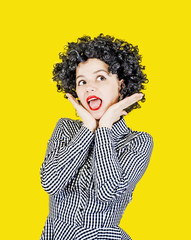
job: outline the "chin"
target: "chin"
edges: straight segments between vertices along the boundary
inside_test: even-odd
[[[93,116],[95,120],[100,120],[101,118],[101,116],[97,116],[91,115]]]
[[[103,115],[103,113],[91,113],[91,114],[95,120],[100,120]]]

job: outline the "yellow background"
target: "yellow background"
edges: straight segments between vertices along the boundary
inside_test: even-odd
[[[63,94],[56,92],[56,83],[52,81],[52,74],[53,64],[59,61],[58,54],[68,42],[73,41],[86,34],[93,37],[102,32],[127,41],[138,46],[142,56],[149,82],[146,90],[146,102],[142,104],[142,108],[135,110],[125,117],[127,125],[134,130],[149,132],[154,138],[154,149],[148,169],[134,191],[133,199],[126,209],[120,225],[134,240],[181,239],[191,239],[190,228],[190,135],[190,55],[190,9],[188,0],[176,1],[140,1],[66,1],[35,1],[11,1],[1,3],[1,45],[1,119],[1,162],[0,171],[1,195],[0,199],[1,239],[13,239],[26,240],[39,239],[48,213],[48,195],[42,188],[40,182],[40,168],[45,156],[47,143],[59,118],[63,117],[76,118],[72,105],[64,99]]]

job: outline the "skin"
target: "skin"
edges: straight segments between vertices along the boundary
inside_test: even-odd
[[[100,60],[95,58],[91,58],[86,61],[79,64],[76,69],[76,92],[81,104],[70,94],[68,92],[66,95],[68,99],[73,105],[83,122],[85,127],[86,127],[93,132],[98,128],[104,127],[111,128],[114,123],[119,120],[121,115],[127,115],[127,113],[123,110],[138,101],[143,97],[143,93],[136,93],[119,101],[118,101],[120,93],[119,93],[123,79],[119,81],[117,74],[113,74],[108,72],[108,65],[104,62]],[[92,96],[90,95],[95,95],[102,99],[102,104],[101,108],[95,111],[91,110],[86,100],[88,96]]]

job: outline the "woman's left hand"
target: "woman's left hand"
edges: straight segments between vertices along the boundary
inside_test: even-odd
[[[120,101],[110,106],[104,114],[99,121],[99,128],[104,127],[106,127],[111,128],[113,124],[114,123],[120,119],[120,116],[125,115],[127,115],[127,112],[123,110],[125,109],[136,102],[142,99],[143,95],[142,93],[136,93],[132,95],[127,97]]]

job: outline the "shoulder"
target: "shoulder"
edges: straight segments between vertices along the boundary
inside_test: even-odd
[[[82,126],[82,122],[79,120],[75,120],[68,118],[60,118],[57,123],[58,126],[68,128],[76,127],[80,127]]]
[[[134,131],[137,132],[137,136],[134,139],[132,143],[136,146],[137,151],[149,150],[149,149],[153,148],[153,136],[152,138],[151,134],[147,133],[148,132],[140,131],[141,132]]]
[[[149,133],[142,131],[133,131],[133,130],[129,128],[129,132],[123,136],[123,137],[120,142],[120,148],[127,147],[127,146],[131,148],[131,150],[141,151],[141,152],[145,150],[146,149],[152,149],[153,147],[153,137]]]
[[[54,134],[58,136],[58,135],[62,135],[62,136],[64,135],[66,137],[70,137],[74,135],[75,135],[76,132],[81,128],[82,124],[83,123],[79,120],[75,120],[68,118],[61,118],[57,121],[56,126],[54,130]]]
[[[153,141],[153,137],[148,132],[142,131],[131,131],[131,134],[135,136],[135,138],[140,140],[141,141],[145,142],[146,141]]]

